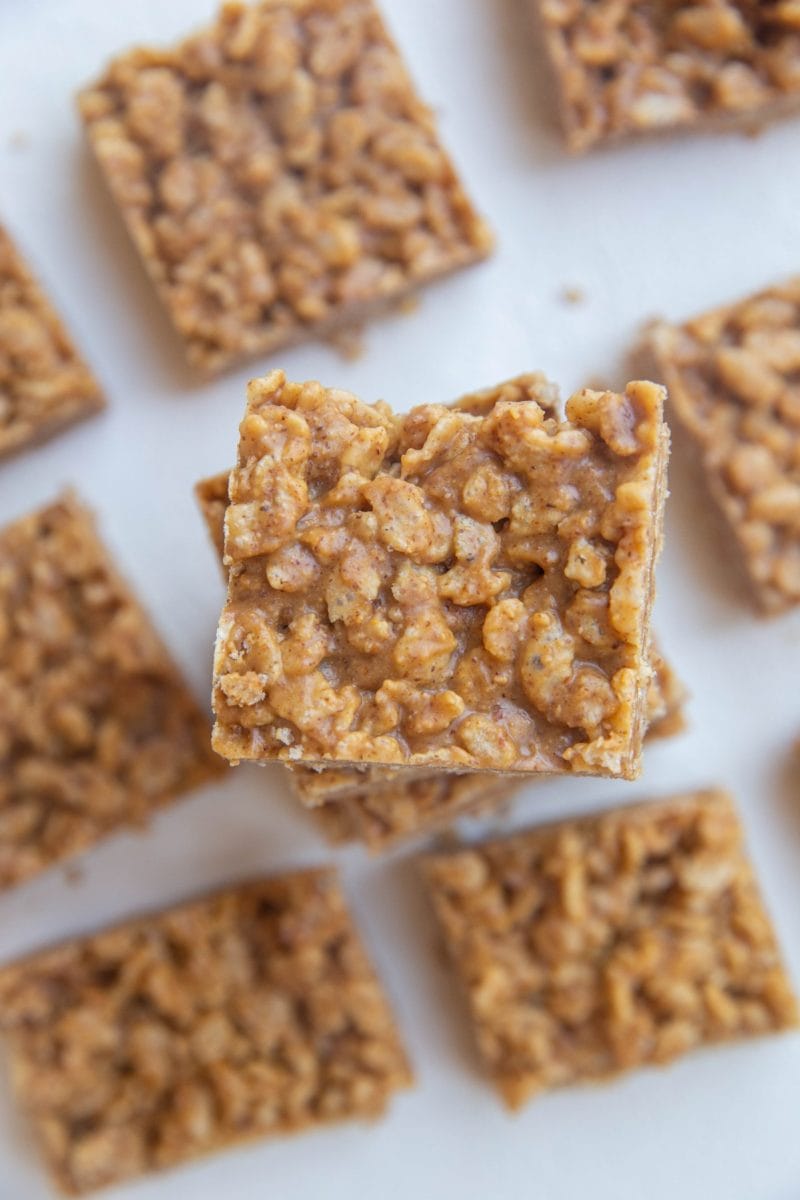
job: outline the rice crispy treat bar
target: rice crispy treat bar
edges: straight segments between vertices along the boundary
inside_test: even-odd
[[[429,281],[487,256],[493,244],[488,229],[474,210],[441,143],[432,114],[420,99],[373,0],[262,0],[257,4],[225,3],[213,24],[169,50],[137,49],[115,60],[100,80],[80,94],[80,109],[97,161],[141,257],[194,366],[209,374],[238,359],[259,354],[360,321]]]
[[[390,1008],[357,933],[333,870],[312,870],[247,884],[38,954],[0,972],[0,1024],[10,1043],[12,1082],[56,1183],[67,1194],[81,1194],[268,1135],[292,1133],[334,1120],[379,1117],[395,1090],[410,1085],[411,1075]]]
[[[84,849],[121,827],[142,823],[152,811],[220,774],[225,766],[210,749],[210,728],[146,615],[116,571],[96,533],[92,517],[70,493],[0,531],[0,886],[9,887]]]
[[[709,488],[734,537],[757,603],[764,612],[773,615],[800,603],[800,281],[800,276],[745,300],[705,314],[678,326],[659,321],[649,326],[635,358],[668,385],[674,413],[696,449]]]
[[[636,1067],[665,1063],[699,1046],[793,1028],[798,1024],[798,1007],[743,844],[743,832],[729,796],[712,790],[520,833],[512,837],[424,860],[424,871],[449,956],[466,994],[482,1060],[508,1107],[517,1108],[544,1090],[613,1076]]]
[[[376,765],[531,773],[571,772],[633,777],[638,773],[649,676],[649,625],[654,565],[660,543],[668,436],[662,417],[663,388],[635,382],[621,395],[583,391],[569,399],[565,421],[554,416],[553,393],[539,376],[525,377],[447,406],[423,405],[404,417],[316,383],[294,384],[278,371],[251,383],[225,519],[225,561],[229,568],[228,595],[218,631],[214,676],[215,749],[230,761],[276,759],[292,765]]]
[[[0,459],[49,438],[64,428],[101,410],[106,404],[99,385],[73,345],[61,321],[6,231],[0,225]]]
[[[705,0],[688,4],[672,0],[535,0],[559,91],[566,142],[572,152],[582,152],[599,143],[635,135],[686,129],[757,129],[768,121],[800,111],[800,23],[796,3],[774,0]]]

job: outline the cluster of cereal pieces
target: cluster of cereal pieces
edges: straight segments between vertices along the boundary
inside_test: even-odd
[[[252,384],[235,467],[196,489],[229,583],[215,659],[215,747],[225,758],[283,761],[297,795],[332,841],[359,840],[376,850],[502,804],[520,783],[552,772],[636,777],[643,737],[680,729],[683,689],[651,640],[649,622],[667,453],[660,387],[632,383],[623,394],[578,392],[561,412],[553,386],[533,375],[398,419],[385,407],[275,373]],[[267,0],[225,4],[216,22],[169,51],[137,50],[116,60],[79,103],[104,178],[193,365],[206,372],[356,323],[435,278],[485,257],[492,247],[372,0]],[[0,972],[0,1025],[10,1037],[14,1082],[57,1182],[78,1194],[250,1138],[381,1111],[411,1073],[388,1005],[330,870],[259,881],[35,956]],[[727,796],[706,792],[425,859],[424,869],[445,941],[467,994],[481,1054],[507,1102],[515,1106],[539,1090],[668,1060],[698,1044],[794,1026],[797,1010]],[[100,544],[90,515],[71,493],[0,532],[0,888],[18,884],[220,775],[207,724],[148,619]],[[561,87],[568,144],[574,151],[622,134],[709,123],[753,125],[799,106],[800,24],[795,6],[539,0],[546,41]],[[773,614],[800,602],[800,280],[681,325],[648,328],[635,357],[669,385],[675,414],[697,449],[762,609]],[[0,455],[14,453],[103,408],[102,392],[10,238],[0,229]]]

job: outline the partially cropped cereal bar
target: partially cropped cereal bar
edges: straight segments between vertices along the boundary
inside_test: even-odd
[[[730,798],[722,792],[703,793],[523,832],[506,839],[426,859],[424,870],[449,955],[466,993],[481,1055],[506,1104],[515,1109],[543,1090],[608,1077],[636,1067],[664,1063],[700,1045],[782,1030],[798,1024],[797,1005],[743,845],[741,826]]]
[[[446,407],[429,403],[402,417],[317,383],[291,384],[279,370],[251,384],[225,519],[228,599],[220,621],[215,659],[215,748],[231,761],[276,759],[295,765],[373,764],[529,773],[572,772],[634,777],[638,772],[649,679],[649,619],[663,499],[668,436],[662,418],[663,388],[633,382],[622,395],[585,391],[570,398],[563,421],[555,415],[553,390],[538,376],[524,377]]]
[[[329,1121],[380,1116],[395,1090],[410,1084],[410,1072],[389,1006],[357,934],[333,871],[319,869],[252,883],[33,956],[0,972],[0,1026],[9,1038],[13,1087],[30,1120],[55,1181],[67,1194],[79,1194],[184,1162],[242,1141],[301,1130]]]
[[[361,319],[430,280],[484,257],[491,248],[491,236],[471,205],[439,139],[432,115],[419,98],[373,0],[263,0],[256,4],[225,3],[215,23],[170,50],[135,50],[114,61],[100,80],[81,95],[80,108],[96,157],[145,265],[195,366],[210,373],[241,357],[260,354]]]
[[[635,359],[668,385],[673,411],[697,448],[711,493],[723,513],[738,544],[757,601],[766,613],[776,613],[800,603],[800,277],[743,301],[702,315],[679,327],[658,321],[646,331],[643,345]]]
[[[29,270],[7,233],[0,225],[0,457],[14,453],[54,435],[62,429],[99,411],[105,404],[98,384],[74,347],[60,319]]]
[[[97,536],[90,513],[70,494],[0,531],[0,888],[20,882],[52,864],[85,849],[115,829],[142,822],[151,811],[218,774],[223,765],[210,750],[210,728],[145,614],[117,573]]]
[[[689,4],[668,0],[535,0],[560,94],[565,133],[569,149],[579,152],[603,141],[639,134],[689,128],[752,128],[800,109],[800,22],[797,3],[780,0],[701,0]]]

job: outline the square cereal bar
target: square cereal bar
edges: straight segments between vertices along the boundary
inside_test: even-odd
[[[748,132],[776,118],[800,111],[800,23],[796,4],[765,0],[700,0],[696,3],[679,3],[674,0],[535,0],[559,91],[565,136],[570,150],[580,153],[600,142],[641,134],[684,129],[742,129]]]
[[[56,1183],[68,1194],[80,1194],[267,1135],[289,1133],[334,1120],[380,1116],[395,1089],[410,1085],[411,1075],[389,1006],[361,943],[333,870],[314,870],[248,884],[35,955],[0,972],[0,1026],[10,1041],[12,1081]]]
[[[697,450],[711,494],[731,528],[758,604],[765,613],[778,613],[800,602],[800,277],[742,301],[710,312],[678,326],[657,321],[647,329],[635,359],[668,385],[673,411]]]
[[[58,861],[83,850],[114,830],[143,822],[152,811],[219,774],[225,767],[210,749],[210,726],[192,697],[146,615],[116,571],[96,533],[91,515],[70,494],[0,530],[0,888],[16,884]]]
[[[447,406],[425,404],[404,417],[317,383],[294,384],[278,371],[251,383],[225,519],[225,562],[229,566],[228,597],[220,622],[215,658],[215,749],[231,761],[276,759],[294,765],[376,765],[531,773],[569,772],[634,777],[638,773],[649,677],[649,619],[664,497],[668,435],[662,418],[663,388],[633,382],[622,395],[584,391],[568,400],[566,420],[556,416],[554,390],[539,376],[524,377]]]
[[[373,0],[262,0],[257,4],[225,3],[214,23],[170,50],[134,50],[113,62],[99,81],[80,95],[80,108],[94,153],[136,246],[194,366],[211,373],[242,357],[270,353],[279,347],[359,321],[430,280],[485,257],[491,249],[491,234],[473,209],[440,142],[433,117],[418,96]]]
[[[799,1011],[744,848],[742,830],[730,797],[720,792],[702,792],[660,803],[644,805],[519,833],[508,838],[424,859],[424,871],[448,953],[466,994],[480,1052],[491,1077],[509,1107],[517,1108],[542,1090],[613,1076],[629,1069],[666,1062],[700,1045],[796,1027]]]
[[[105,402],[98,384],[72,343],[61,321],[5,230],[0,225],[0,458],[47,439],[68,426],[101,410]]]

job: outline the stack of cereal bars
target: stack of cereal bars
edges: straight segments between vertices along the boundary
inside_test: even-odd
[[[642,742],[649,725],[674,718],[675,685],[651,644],[649,625],[665,491],[668,444],[661,387],[635,382],[622,394],[583,391],[570,399],[562,416],[555,390],[543,377],[530,374],[447,405],[425,404],[398,418],[384,404],[366,405],[352,395],[313,383],[293,384],[277,371],[250,385],[235,469],[199,488],[213,532],[222,537],[229,591],[219,627],[214,676],[215,750],[229,760],[278,761],[290,766],[301,801],[333,810],[332,824],[378,842],[408,828],[424,828],[501,795],[525,779],[555,774],[583,774],[632,779],[638,775]]]

